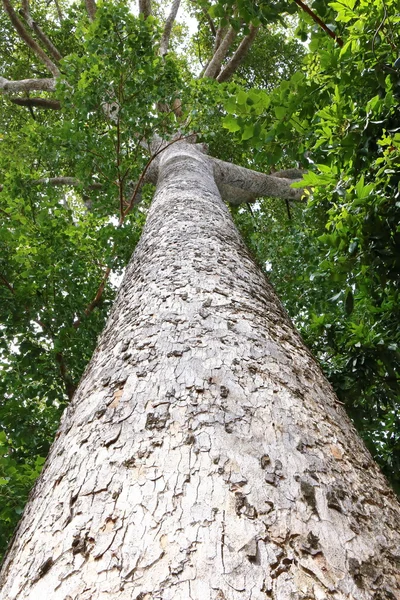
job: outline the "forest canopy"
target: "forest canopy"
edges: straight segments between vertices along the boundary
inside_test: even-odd
[[[0,547],[3,552],[52,442],[62,410],[70,400],[102,330],[122,274],[140,236],[154,188],[145,177],[151,170],[152,154],[148,147],[155,134],[167,140],[196,135],[214,157],[265,173],[300,168],[304,178],[294,186],[307,189],[301,202],[264,197],[231,208],[235,220],[255,259],[273,283],[294,322],[329,379],[367,445],[396,490],[400,489],[399,353],[400,225],[400,75],[399,10],[395,0],[355,0],[197,1],[182,3],[182,17],[172,15],[180,3],[152,3],[152,14],[141,15],[126,2],[4,1],[0,17],[0,222]],[[226,40],[226,51],[218,65],[209,58]]]

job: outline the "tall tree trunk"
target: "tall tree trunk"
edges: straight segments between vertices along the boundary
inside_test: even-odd
[[[33,492],[2,571],[1,600],[193,600],[400,599],[400,562],[399,506],[322,373],[298,336],[265,277],[252,261],[219,194],[213,178],[212,164],[196,147],[177,142],[161,153],[158,186],[145,228],[96,351],[62,423],[41,478]]]

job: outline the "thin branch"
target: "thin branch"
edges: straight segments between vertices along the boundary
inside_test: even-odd
[[[111,268],[107,267],[104,273],[103,277],[95,295],[94,299],[92,301],[87,307],[84,312],[84,316],[89,316],[100,302],[103,293],[107,282],[111,273]],[[82,320],[83,319],[79,318],[74,321],[73,326],[77,330],[81,324]]]
[[[28,79],[13,81],[8,80],[5,78],[0,76],[0,93],[3,92],[7,93],[10,92],[19,92],[42,91],[55,91],[56,83],[56,79],[51,78],[35,79]]]
[[[38,185],[45,184],[50,185],[54,187],[63,186],[72,186],[70,187],[82,186],[83,184],[80,180],[74,177],[62,176],[58,176],[60,177],[55,177],[43,178],[31,181],[32,185]],[[88,186],[88,189],[100,189],[103,187],[101,183],[93,183]]]
[[[36,97],[38,98],[10,98],[10,101],[15,104],[20,106],[31,107],[36,107],[46,109],[57,110],[61,110],[61,103],[56,100],[52,100],[44,98]]]
[[[237,34],[237,32],[230,26],[225,36],[222,41],[217,50],[214,54],[204,73],[204,77],[216,78],[220,70],[222,63],[225,58],[228,51],[231,45]]]
[[[139,0],[139,14],[143,14],[143,15],[145,19],[150,16],[152,15],[152,11],[151,0]]]
[[[314,22],[318,24],[331,38],[335,40],[337,44],[341,47],[343,47],[343,40],[337,36],[335,32],[330,29],[320,18],[317,14],[316,14],[301,0],[294,0],[297,5],[305,12],[310,15]]]
[[[30,183],[33,185],[40,185],[44,184],[46,185],[50,185],[54,187],[63,186],[69,186],[71,187],[82,186],[83,184],[80,180],[74,177],[62,176],[57,177],[41,178],[40,179],[32,180]],[[100,183],[97,182],[87,185],[87,189],[91,190],[100,189],[104,186]],[[0,185],[0,192],[3,191],[4,187],[3,185]],[[7,216],[9,216],[6,212]]]
[[[63,21],[63,15],[59,5],[58,0],[54,0],[58,16],[60,23],[61,25]]]
[[[61,352],[57,352],[55,355],[56,362],[58,363],[61,377],[64,383],[66,392],[69,400],[71,400],[76,389],[76,388],[68,371],[63,354]]]
[[[22,8],[20,12],[29,26],[36,34],[39,39],[56,61],[62,60],[62,55],[43,31],[39,25],[35,22],[30,13],[29,0],[22,0]]]
[[[217,35],[217,30],[211,17],[206,8],[203,8],[203,12],[205,16],[210,27],[210,29],[214,37],[214,39]]]
[[[37,43],[29,34],[22,23],[17,14],[14,10],[9,0],[2,0],[4,8],[19,36],[36,55],[53,75],[54,77],[58,77],[61,74],[58,68]]]
[[[175,21],[176,17],[180,4],[180,0],[173,0],[173,1],[170,13],[165,23],[164,29],[161,40],[160,47],[160,55],[164,56],[168,53],[168,49],[172,28]]]
[[[8,281],[1,273],[0,275],[0,279],[7,288],[11,291],[13,295],[15,295],[15,291],[13,287]]]
[[[214,55],[221,43],[224,36],[225,29],[223,27],[219,27],[216,33],[213,51]]]
[[[223,70],[217,78],[217,82],[223,82],[228,80],[236,71],[248,52],[258,32],[258,28],[251,24],[250,25],[249,29],[250,29],[249,33],[244,37],[238,47],[229,61]]]
[[[90,21],[94,21],[97,7],[96,8],[96,4],[95,0],[85,0],[86,7],[87,11]]]

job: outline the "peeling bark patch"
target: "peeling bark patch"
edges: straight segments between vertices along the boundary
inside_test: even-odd
[[[221,398],[227,398],[229,394],[229,389],[226,387],[222,385],[220,387],[220,394]]]
[[[250,505],[245,495],[241,493],[235,493],[235,510],[236,514],[240,516],[244,516],[251,520],[257,518],[257,511],[254,506]]]
[[[329,489],[326,495],[328,508],[330,508],[339,512],[343,512],[342,506],[340,500],[344,500],[346,495],[343,489],[338,488],[338,489]]]
[[[166,425],[168,418],[169,415],[167,414],[160,415],[156,413],[148,413],[146,420],[145,428],[149,430],[155,429],[158,430],[164,429]]]
[[[73,539],[72,546],[71,544],[72,550],[72,555],[82,554],[87,559],[89,555],[89,545],[93,545],[94,541],[91,537],[90,539],[87,534],[83,537],[78,533]]]
[[[39,568],[36,576],[33,581],[37,581],[42,578],[45,574],[49,572],[51,568],[54,564],[54,561],[52,557],[49,557]]]
[[[271,461],[269,455],[266,454],[262,456],[260,460],[261,469],[265,470],[270,463]]]
[[[314,486],[305,480],[301,480],[300,485],[302,495],[305,501],[311,508],[313,512],[318,513],[317,509],[317,505],[315,491]]]

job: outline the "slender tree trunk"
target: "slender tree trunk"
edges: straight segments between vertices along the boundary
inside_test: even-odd
[[[104,333],[63,421],[42,475],[32,495],[3,567],[1,600],[264,600],[315,599],[392,600],[400,597],[400,562],[399,506],[312,357],[298,336],[265,277],[251,260],[214,183],[212,163],[196,147],[177,142],[161,153],[158,186],[143,235],[131,262]]]

